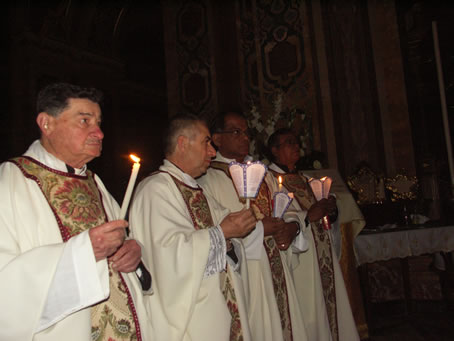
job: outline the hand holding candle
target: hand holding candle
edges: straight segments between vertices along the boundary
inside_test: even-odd
[[[140,166],[140,158],[132,154],[131,153],[130,157],[134,162],[131,174],[125,194],[121,207],[119,220],[120,219],[125,219],[127,210],[128,208],[131,197],[137,176]]]
[[[327,199],[328,197],[332,181],[333,180],[329,177],[326,177],[326,176],[319,179],[310,178],[308,182],[312,190],[317,201],[319,201],[324,198]],[[324,229],[327,230],[331,229],[331,224],[330,224],[328,216],[324,216],[322,219]]]

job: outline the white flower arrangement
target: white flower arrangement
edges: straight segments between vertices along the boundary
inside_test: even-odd
[[[282,90],[278,90],[272,101],[273,111],[267,115],[265,113],[261,114],[253,101],[251,104],[251,109],[246,115],[253,135],[250,142],[250,154],[256,159],[266,159],[263,161],[267,162],[264,150],[269,137],[278,129],[283,128],[291,128],[300,139],[300,155],[304,156],[307,149],[312,144],[311,118],[302,111],[294,106],[290,109],[285,107],[285,95]]]

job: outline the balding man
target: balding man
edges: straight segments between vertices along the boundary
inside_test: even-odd
[[[240,274],[242,257],[241,245],[233,238],[245,236],[255,226],[255,219],[250,209],[231,214],[203,191],[194,180],[206,171],[215,152],[211,144],[211,136],[205,123],[194,115],[186,114],[173,117],[165,134],[165,159],[158,172],[143,180],[139,185],[131,209],[130,218],[132,233],[144,246],[145,259],[149,261],[154,281],[154,295],[150,297],[149,301],[152,312],[153,335],[155,340],[177,341],[184,340],[239,340],[251,340],[247,318],[246,298]]]

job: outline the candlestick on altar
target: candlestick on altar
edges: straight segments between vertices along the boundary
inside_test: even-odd
[[[131,153],[130,157],[134,162],[131,174],[125,194],[121,207],[120,211],[120,215],[119,219],[125,219],[127,210],[128,208],[131,197],[137,176],[140,166],[140,158],[132,154]]]
[[[454,164],[452,151],[452,147],[448,114],[443,76],[442,66],[440,54],[438,37],[437,22],[432,20],[432,29],[434,45],[434,49],[436,62],[438,83],[439,85],[440,97],[442,113],[443,124],[447,154],[451,180],[451,195],[454,196]]]

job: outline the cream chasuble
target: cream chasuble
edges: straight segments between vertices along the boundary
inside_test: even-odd
[[[41,189],[57,219],[63,241],[67,242],[70,238],[88,229],[106,223],[106,217],[99,192],[91,172],[87,170],[87,176],[71,175],[52,170],[30,158],[21,157],[12,160],[21,170],[25,177],[35,180]],[[121,274],[114,270],[109,266],[109,277],[110,295],[107,300],[96,305],[91,308],[92,336],[92,341],[105,340],[141,340],[140,329],[132,300]]]
[[[63,340],[73,341],[90,340],[97,330],[102,339],[123,340],[128,339],[151,340],[149,336],[151,327],[143,301],[143,292],[134,273],[117,276],[118,290],[110,292],[111,297],[116,297],[114,308],[105,304],[112,300],[104,301],[109,295],[109,273],[106,260],[96,263],[88,234],[84,230],[114,217],[119,210],[118,205],[95,175],[87,171],[87,175],[72,175],[58,169],[58,162],[50,158],[37,140],[26,153],[30,158],[19,158],[0,167],[0,226],[2,237],[0,243],[0,270],[3,277],[11,281],[1,281],[2,303],[8,306],[7,315],[0,314],[0,340],[41,340],[46,341]],[[99,318],[92,325],[90,306],[95,306],[109,307],[110,327],[102,329]],[[31,157],[56,166],[56,170],[34,160]],[[49,302],[57,298],[66,301],[48,306]],[[70,306],[59,314],[54,307]],[[61,279],[57,287],[52,286],[55,279]],[[62,272],[62,264],[67,264],[67,272]],[[72,276],[71,267],[75,267],[76,278]],[[71,261],[71,253],[78,258]]]
[[[290,271],[291,253],[291,247],[286,251],[279,251],[272,237],[265,237],[260,246],[261,250],[258,259],[247,259],[249,279],[249,290],[250,294],[249,319],[253,339],[270,341],[281,340],[306,340],[307,338],[302,314],[299,307]],[[205,175],[198,179],[204,190],[233,212],[240,211],[244,206],[237,194],[228,172],[228,160],[223,158],[219,153]],[[270,200],[273,192],[278,191],[277,183],[267,174],[260,190],[260,194],[257,199],[250,202],[259,220],[272,212]],[[288,215],[299,221],[299,216],[294,212],[289,212]],[[252,234],[246,238],[253,238]]]
[[[246,300],[247,295],[244,291],[241,275],[228,266],[228,277],[224,271],[207,276],[205,274],[210,245],[209,227],[219,224],[229,212],[210,197],[205,195],[194,180],[194,185],[188,185],[187,180],[188,176],[166,159],[158,172],[143,180],[139,185],[131,206],[130,219],[131,233],[145,246],[143,250],[145,256],[151,265],[151,271],[154,281],[154,295],[149,298],[148,302],[152,312],[151,317],[155,339],[168,341],[191,340],[203,341],[220,340],[251,340],[247,319]]]
[[[292,270],[294,281],[298,294],[299,303],[304,316],[308,334],[311,340],[330,341],[347,341],[359,339],[347,295],[344,282],[337,258],[333,250],[329,232],[325,231],[319,222],[313,222],[304,232],[311,244],[308,252],[297,254],[299,266]],[[288,192],[293,192],[296,203],[302,210],[306,211],[315,203],[315,199],[305,177],[301,174],[285,174],[276,164],[270,164],[270,171],[277,179],[279,175],[283,176],[283,184]]]

